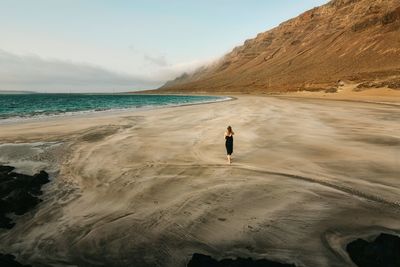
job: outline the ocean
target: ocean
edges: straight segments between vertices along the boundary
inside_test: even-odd
[[[161,95],[105,94],[27,94],[9,95],[5,94],[0,96],[0,121],[18,119],[61,115],[65,115],[112,110],[117,110],[155,108],[170,106],[175,106],[198,103],[211,102],[226,100],[226,97],[208,96]]]

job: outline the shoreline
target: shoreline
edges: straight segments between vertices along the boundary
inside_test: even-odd
[[[226,91],[222,92],[190,91],[191,90],[179,92],[167,91],[163,92],[163,89],[157,89],[134,92],[131,94],[138,94],[142,93],[146,94],[164,94],[183,95],[186,93],[192,95],[210,95],[219,96],[223,95],[238,96],[244,96],[277,97],[287,97],[307,99],[336,100],[352,101],[359,102],[400,105],[400,90],[392,89],[384,87],[380,88],[370,88],[359,91],[355,91],[358,84],[349,82],[342,86],[338,87],[336,92],[330,93],[323,91],[315,91],[315,92],[303,90],[304,91],[270,92],[258,89],[251,92],[249,91]]]
[[[167,108],[196,105],[209,104],[222,102],[235,100],[235,97],[225,96],[220,95],[221,99],[211,100],[207,100],[199,102],[166,105],[137,107],[125,108],[117,109],[95,110],[77,111],[46,115],[40,115],[21,117],[17,116],[3,119],[0,119],[0,126],[5,125],[10,125],[22,123],[40,122],[47,121],[56,120],[64,118],[76,118],[87,117],[87,118],[100,116],[115,115],[120,115],[128,113],[138,112],[152,110],[157,110]],[[199,95],[188,95],[183,96],[201,96]],[[146,95],[145,93],[140,95]],[[161,97],[164,94],[160,94]]]
[[[224,99],[182,104],[158,106],[153,106],[134,108],[136,107],[120,109],[97,110],[80,111],[47,115],[8,118],[0,120],[0,127],[3,125],[11,125],[18,124],[50,121],[68,118],[88,118],[102,116],[119,115],[128,114],[133,112],[137,112],[187,106],[209,104],[235,100],[239,97],[244,97],[248,96],[253,97],[271,97],[293,99],[325,100],[330,101],[339,101],[387,105],[400,106],[400,92],[394,97],[377,96],[382,99],[371,100],[371,96],[361,96],[359,95],[343,96],[336,93],[319,93],[301,92],[273,93],[249,93],[227,92],[223,94],[220,92],[207,92],[169,93],[171,92],[164,93],[160,92],[148,93],[145,91],[139,91],[138,93],[134,92],[122,93],[119,95],[130,95],[134,94],[139,95],[153,95],[188,96],[214,96],[223,98]]]

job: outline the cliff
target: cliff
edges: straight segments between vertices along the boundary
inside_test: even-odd
[[[400,68],[400,0],[335,0],[324,5],[308,11],[295,18],[285,22],[273,29],[259,34],[253,39],[246,40],[243,45],[235,48],[216,62],[208,66],[203,66],[191,74],[186,73],[172,81],[167,82],[160,90],[170,92],[183,92],[187,91],[200,92],[266,92],[308,90],[323,90],[337,86],[339,80],[361,83],[383,80],[399,86]]]

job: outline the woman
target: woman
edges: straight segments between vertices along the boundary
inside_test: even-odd
[[[234,133],[231,126],[229,126],[228,125],[227,130],[224,135],[225,139],[225,147],[226,147],[228,163],[231,164],[232,160],[231,156],[233,152],[233,137]]]

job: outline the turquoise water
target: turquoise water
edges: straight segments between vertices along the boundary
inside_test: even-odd
[[[172,106],[196,103],[218,101],[223,99],[222,97],[206,96],[147,95],[111,95],[79,94],[20,94],[18,95],[0,95],[0,120],[15,118],[24,118],[42,116],[47,116],[65,114],[72,114],[82,112],[89,112],[109,110],[115,110],[141,108],[153,108],[167,106]]]

